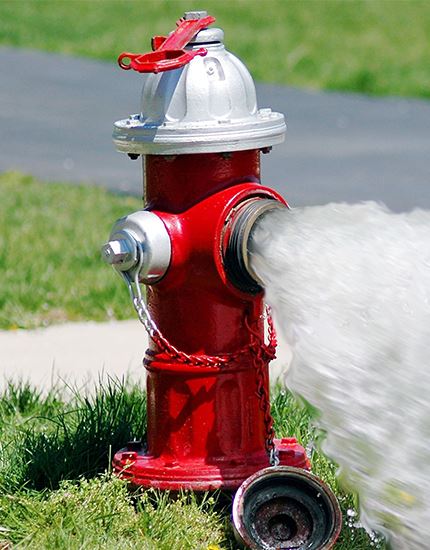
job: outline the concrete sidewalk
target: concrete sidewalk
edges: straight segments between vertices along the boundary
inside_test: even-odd
[[[33,330],[0,331],[0,388],[8,379],[29,381],[37,387],[49,387],[58,383],[68,383],[79,387],[97,382],[99,377],[111,376],[121,378],[127,376],[136,380],[143,376],[142,358],[147,345],[147,338],[145,330],[137,320],[102,323],[89,322],[81,323],[70,323]]]
[[[30,382],[39,388],[48,388],[58,383],[93,389],[99,380],[108,376],[121,379],[126,376],[135,381],[144,380],[145,370],[142,365],[143,356],[148,343],[147,333],[138,320],[103,323],[88,322],[82,323],[69,323],[41,329],[31,330],[0,331],[0,391],[8,380],[22,380]],[[283,342],[279,344],[278,357],[271,365],[271,375],[273,382],[285,371],[290,359],[288,349]]]

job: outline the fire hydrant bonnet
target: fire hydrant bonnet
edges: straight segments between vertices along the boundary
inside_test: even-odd
[[[285,137],[286,128],[284,116],[267,108],[258,110],[254,83],[246,67],[240,60],[225,49],[223,42],[223,30],[216,28],[201,30],[188,45],[186,50],[195,50],[203,46],[208,51],[205,56],[196,56],[186,65],[175,70],[148,75],[143,88],[141,113],[115,123],[113,137],[118,151],[135,154],[177,154],[236,151],[268,147],[282,142]]]

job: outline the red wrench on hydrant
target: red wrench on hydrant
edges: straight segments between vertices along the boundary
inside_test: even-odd
[[[160,36],[153,37],[152,42],[153,51],[145,54],[136,54],[124,52],[119,56],[118,61],[121,68],[125,70],[132,69],[141,73],[156,73],[179,68],[190,62],[196,55],[205,56],[208,51],[204,48],[200,48],[196,50],[184,50],[184,48],[199,31],[204,29],[215,21],[215,17],[207,16],[199,19],[182,19],[177,22],[177,28],[168,38]],[[130,64],[125,63],[123,59],[130,59]]]

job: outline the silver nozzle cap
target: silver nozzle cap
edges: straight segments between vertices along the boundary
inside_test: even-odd
[[[152,212],[143,210],[128,215],[118,220],[114,225],[108,241],[101,249],[103,261],[115,267],[118,272],[126,272],[134,278],[138,269],[139,281],[149,285],[159,281],[164,275],[169,267],[171,256],[171,244],[169,234],[161,218]]]

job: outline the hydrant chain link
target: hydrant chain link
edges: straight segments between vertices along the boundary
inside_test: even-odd
[[[261,354],[265,354],[270,358],[274,358],[277,343],[276,338],[276,333],[274,329],[269,307],[266,308],[268,326],[269,342],[267,345],[261,342],[250,328],[247,322],[244,323],[251,333],[251,344],[242,348],[234,353],[223,356],[219,355],[216,356],[188,354],[179,350],[166,339],[161,332],[152,318],[143,298],[138,278],[141,265],[138,265],[133,279],[128,272],[122,272],[121,274],[128,287],[132,302],[139,319],[144,326],[149,336],[161,351],[165,353],[173,359],[182,363],[186,363],[197,366],[211,367],[218,368],[233,362],[242,355],[250,352],[254,353],[256,366],[258,366],[257,357],[260,357],[264,364]],[[139,257],[139,262],[142,262],[142,255],[140,252]],[[141,248],[140,242],[137,248]]]
[[[268,373],[265,368],[267,356],[267,353],[271,353],[268,358],[273,359],[275,355],[276,343],[276,334],[270,313],[270,309],[267,305],[266,309],[269,338],[269,345],[264,347],[260,345],[258,336],[246,322],[246,324],[254,342],[252,348],[254,356],[254,362],[257,373],[257,394],[260,400],[260,406],[264,416],[265,440],[265,447],[269,458],[270,466],[276,466],[279,464],[279,458],[274,441],[275,437],[275,432],[273,426],[273,418],[271,414],[270,398],[269,393]]]

